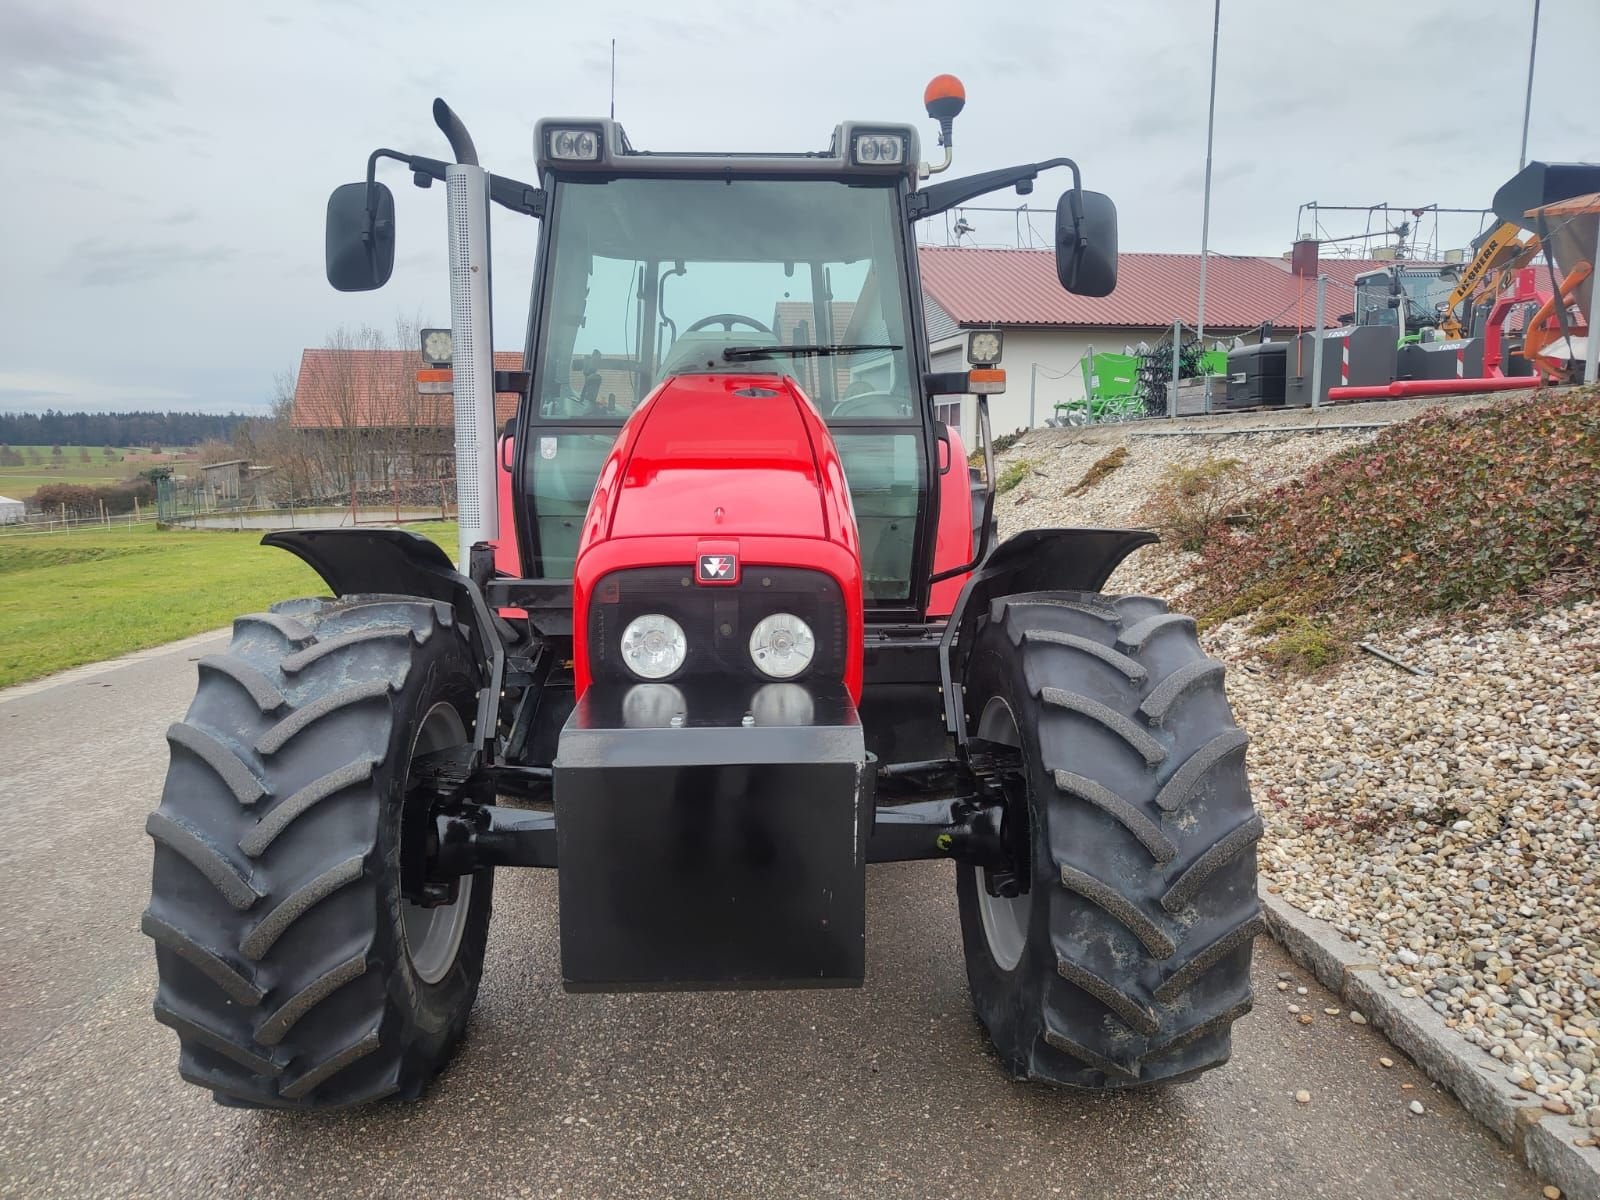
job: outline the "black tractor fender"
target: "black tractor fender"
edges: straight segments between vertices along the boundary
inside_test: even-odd
[[[988,612],[992,600],[1005,595],[1044,591],[1099,591],[1118,565],[1137,548],[1160,541],[1158,535],[1147,530],[1059,528],[1027,530],[1000,543],[968,577],[941,637],[940,662],[947,728],[961,746],[967,742],[967,722],[961,685],[979,617]]]
[[[461,627],[469,631],[474,654],[480,665],[480,688],[473,740],[481,752],[492,748],[491,740],[496,729],[498,702],[506,671],[504,641],[477,583],[457,570],[440,546],[421,535],[401,529],[339,529],[276,530],[262,537],[262,544],[287,550],[305,561],[337,596],[372,593],[419,597],[450,604]]]

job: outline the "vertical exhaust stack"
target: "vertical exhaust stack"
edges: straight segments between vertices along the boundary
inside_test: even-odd
[[[458,566],[466,571],[472,545],[499,538],[495,446],[496,427],[492,321],[488,173],[478,165],[475,147],[460,120],[441,98],[434,103],[434,118],[449,139],[457,162],[445,166],[449,227],[449,251],[458,535]]]

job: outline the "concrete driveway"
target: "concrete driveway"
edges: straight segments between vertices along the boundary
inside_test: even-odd
[[[1538,1197],[1539,1186],[1509,1153],[1372,1030],[1322,1012],[1340,1003],[1297,970],[1308,997],[1277,991],[1277,978],[1294,967],[1270,942],[1257,942],[1257,1010],[1237,1026],[1233,1062],[1191,1083],[1153,1094],[1101,1098],[1016,1084],[1003,1076],[970,1012],[961,958],[951,868],[943,863],[874,867],[869,876],[869,979],[863,990],[831,992],[568,996],[558,986],[555,877],[534,872],[502,872],[483,987],[464,1052],[423,1101],[313,1119],[226,1109],[176,1077],[176,1038],[150,1018],[154,955],[136,925],[146,898],[151,850],[141,824],[158,797],[167,756],[162,731],[188,704],[198,658],[223,643],[194,638],[138,660],[0,694],[0,1109],[0,1194],[26,1196],[202,1195],[478,1196],[1297,1197]],[[1286,1011],[1292,1001],[1316,1015],[1308,1028]]]

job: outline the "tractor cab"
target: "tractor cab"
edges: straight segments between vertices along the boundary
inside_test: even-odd
[[[859,528],[868,602],[910,605],[919,549],[923,576],[931,570],[919,519],[932,471],[932,426],[922,378],[926,358],[906,202],[917,171],[918,139],[911,126],[839,126],[826,153],[734,156],[640,153],[615,122],[546,120],[535,131],[540,177],[548,206],[527,349],[532,379],[517,425],[520,490],[533,517],[522,535],[523,560],[539,577],[569,577],[595,481],[625,420],[666,380],[683,375],[769,375],[794,381],[827,423],[842,459]]]
[[[1355,304],[1354,323],[1360,326],[1390,326],[1396,329],[1397,340],[1402,343],[1418,341],[1422,329],[1436,328],[1449,312],[1447,302],[1456,283],[1458,267],[1396,264],[1389,267],[1359,275],[1354,280]]]

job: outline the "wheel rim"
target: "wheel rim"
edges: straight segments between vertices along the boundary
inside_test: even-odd
[[[474,877],[465,874],[460,880],[457,900],[453,904],[430,907],[403,901],[402,926],[406,953],[416,974],[426,983],[436,984],[447,975],[455,962],[466,926]],[[457,709],[442,700],[431,708],[422,721],[409,760],[468,741],[465,728]]]
[[[1012,971],[1021,960],[1026,944],[1031,907],[1029,894],[1010,898],[991,896],[988,887],[989,874],[986,868],[974,867],[975,884],[980,920],[991,956],[1002,970]],[[999,697],[993,697],[987,703],[980,718],[976,737],[1020,749],[1021,741],[1014,716],[1005,701]]]

